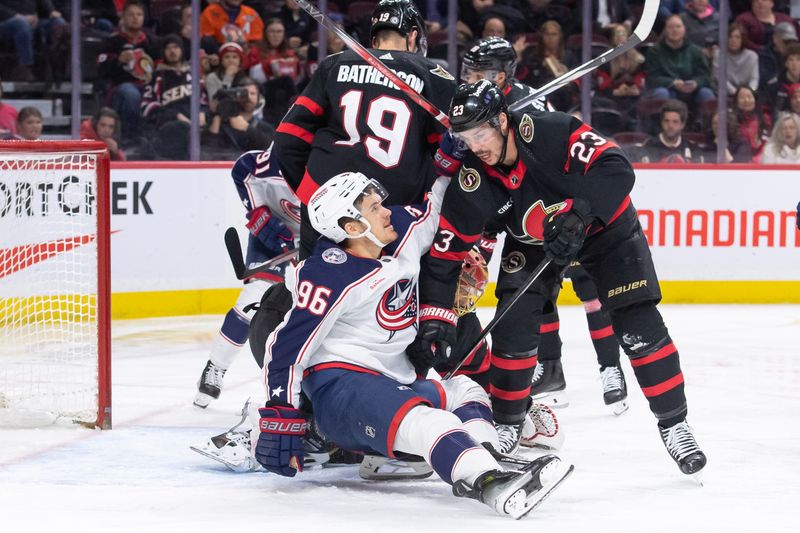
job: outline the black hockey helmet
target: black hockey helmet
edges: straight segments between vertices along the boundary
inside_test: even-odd
[[[427,52],[427,32],[425,22],[420,11],[411,0],[381,0],[374,9],[371,20],[370,41],[372,41],[378,32],[386,29],[395,31],[405,37],[413,30],[417,31],[416,44],[419,54],[425,56]]]
[[[461,84],[456,90],[451,102],[449,117],[451,128],[455,133],[460,133],[487,123],[494,127],[499,128],[498,116],[502,112],[508,113],[506,102],[501,90],[491,81],[485,79],[471,84]]]
[[[516,68],[516,52],[509,41],[498,37],[488,37],[480,40],[465,53],[462,65],[461,76],[464,80],[470,71],[492,72],[496,74],[487,74],[487,79],[494,82],[498,72],[504,72],[507,78],[511,78]]]

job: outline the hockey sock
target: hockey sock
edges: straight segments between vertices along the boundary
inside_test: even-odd
[[[601,367],[614,366],[619,363],[619,346],[615,336],[610,317],[601,307],[599,300],[584,302],[586,314],[590,334],[597,356],[598,363]]]
[[[532,354],[515,356],[503,353],[492,353],[492,363],[490,391],[494,419],[497,423],[514,425],[522,423],[529,405],[531,384],[535,367],[538,361],[536,351]]]
[[[679,354],[668,333],[660,314],[653,303],[647,303],[616,310],[612,314],[614,328],[623,349],[630,359],[635,375],[652,411],[662,427],[670,427],[684,420],[687,413],[687,405],[684,390],[684,378],[680,367]]]
[[[541,336],[538,349],[538,358],[543,361],[556,360],[560,359],[562,355],[561,351],[562,343],[559,333],[560,325],[559,315],[556,308],[554,311],[543,315],[539,330]]]
[[[219,331],[219,335],[213,345],[209,359],[217,366],[224,369],[229,368],[241,348],[247,340],[249,327],[249,320],[244,316],[240,312],[237,308],[232,308],[226,315],[222,326]]]
[[[493,423],[493,415],[490,407],[483,403],[475,401],[466,403],[453,411],[453,412],[461,421],[464,428],[468,433],[476,442],[481,443],[489,442],[497,449],[499,444],[496,430]]]
[[[464,480],[471,485],[481,473],[501,468],[488,451],[471,437],[454,414],[446,411],[425,406],[417,406],[410,410],[403,419],[398,428],[393,445],[394,450],[423,457],[443,480],[451,485],[454,480]]]

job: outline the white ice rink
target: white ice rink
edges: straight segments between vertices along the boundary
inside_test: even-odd
[[[664,449],[651,415],[628,362],[623,363],[629,386],[631,409],[619,418],[607,413],[602,403],[599,379],[582,309],[573,306],[561,309],[564,364],[571,404],[557,412],[567,437],[562,456],[576,465],[574,475],[535,512],[519,522],[497,516],[476,501],[452,498],[449,487],[435,477],[420,482],[364,482],[353,467],[311,469],[291,480],[264,473],[236,474],[188,449],[233,424],[246,396],[259,394],[254,361],[244,352],[226,377],[224,395],[205,412],[191,406],[196,382],[222,317],[116,321],[113,332],[113,430],[105,432],[73,428],[29,430],[0,430],[0,531],[191,533],[240,531],[287,532],[512,532],[794,532],[800,531],[800,306],[662,306],[662,312],[681,355],[689,403],[689,421],[709,459],[702,488],[681,474]]]

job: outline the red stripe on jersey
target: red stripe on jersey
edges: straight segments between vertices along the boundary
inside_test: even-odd
[[[558,331],[560,327],[560,322],[558,321],[548,323],[541,323],[539,331],[541,333],[549,333],[554,331]]]
[[[482,359],[478,369],[472,370],[462,370],[474,362],[475,357],[480,353],[480,349],[476,349],[470,357],[463,363],[461,368],[454,375],[468,375],[481,374],[485,372],[489,369],[493,359],[491,352],[488,348],[485,355]],[[439,375],[444,376],[444,371]],[[486,343],[484,340],[482,344]]]
[[[598,330],[590,330],[590,336],[592,340],[597,340],[609,337],[614,335],[613,327],[609,325],[609,326],[603,328]]]
[[[587,142],[580,142],[581,147],[592,151],[585,154],[589,156],[587,161],[580,160],[585,164],[584,173],[585,175],[589,168],[602,153],[610,148],[617,147],[615,143],[598,134],[592,132],[590,136],[587,136]],[[592,131],[591,125],[583,124],[571,134],[568,143],[568,147],[564,170],[566,172],[571,172],[569,167],[573,157],[577,157],[573,153],[573,147],[579,140],[584,133]],[[595,144],[597,140],[606,140],[603,144],[597,145]]]
[[[440,232],[443,230],[449,231],[458,237],[462,241],[465,243],[470,244],[477,242],[482,236],[481,233],[473,235],[464,234],[460,232],[443,216],[440,217],[438,231]]]
[[[508,391],[495,387],[494,385],[490,385],[489,391],[491,395],[499,399],[509,401],[524,399],[530,395],[531,386],[529,384],[525,389],[518,391]]]
[[[432,132],[427,136],[427,140],[428,144],[434,144],[438,145],[440,143],[443,136],[442,134],[434,132]]]
[[[422,397],[413,397],[406,401],[398,410],[393,417],[389,427],[387,438],[387,450],[389,458],[395,458],[393,451],[393,446],[397,431],[400,424],[410,410],[418,405],[426,405],[431,406],[431,403]]]
[[[521,158],[519,158],[517,164],[507,176],[498,171],[493,167],[485,163],[481,163],[484,171],[489,175],[501,181],[506,188],[513,190],[519,188],[527,171],[526,166]]]
[[[307,369],[303,373],[303,377],[306,377],[313,373],[324,370],[331,369],[338,369],[370,374],[373,375],[381,375],[379,372],[352,364],[340,362],[330,362],[328,363],[323,363],[315,365]]]
[[[436,388],[438,392],[440,400],[440,406],[433,405],[435,406],[433,407],[445,410],[447,405],[446,394],[445,390],[440,382],[435,380],[430,380]]]
[[[677,351],[674,343],[670,343],[649,355],[641,358],[631,359],[631,363],[632,367],[640,367],[669,356]]]
[[[464,258],[468,255],[469,251],[457,252],[440,252],[433,248],[430,251],[430,256],[434,258],[446,260],[451,261],[463,262]]]
[[[314,193],[319,189],[320,185],[316,183],[307,171],[306,171],[299,186],[295,192],[296,194],[303,204],[307,205]]]
[[[645,396],[649,398],[665,393],[683,383],[684,379],[682,373],[678,373],[677,375],[659,384],[649,387],[643,387],[642,390]]]
[[[279,126],[276,131],[282,133],[294,136],[300,139],[309,144],[312,143],[315,135],[312,133],[300,127],[290,123],[282,122]]]
[[[538,356],[535,356],[522,359],[511,359],[496,357],[496,356],[492,358],[492,367],[504,370],[521,370],[535,367],[538,361]]]
[[[610,224],[620,216],[627,208],[631,204],[631,200],[630,196],[626,196],[625,198],[609,220],[608,224]]]
[[[245,282],[256,279],[260,279],[270,281],[282,283],[285,279],[283,277],[273,273],[269,272],[259,272],[245,278],[244,280]]]
[[[323,116],[324,112],[323,108],[313,100],[305,96],[301,96],[296,99],[295,104],[303,106],[316,116]]]

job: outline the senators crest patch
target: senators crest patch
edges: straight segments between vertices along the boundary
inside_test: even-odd
[[[437,65],[435,68],[430,70],[431,73],[442,78],[449,80],[455,80],[455,78],[440,65]]]
[[[329,248],[322,253],[322,257],[323,261],[333,264],[341,264],[347,261],[347,256],[345,252],[338,248]]]
[[[534,135],[534,125],[532,119],[528,114],[524,114],[519,126],[519,131],[521,136],[523,140],[527,143],[531,142]]]
[[[466,192],[474,192],[480,185],[480,175],[476,169],[466,167],[462,167],[459,174],[459,178],[458,178],[460,187]]]
[[[513,273],[519,271],[526,265],[525,255],[518,251],[513,251],[503,258],[501,262],[501,267],[504,272],[509,273]]]

